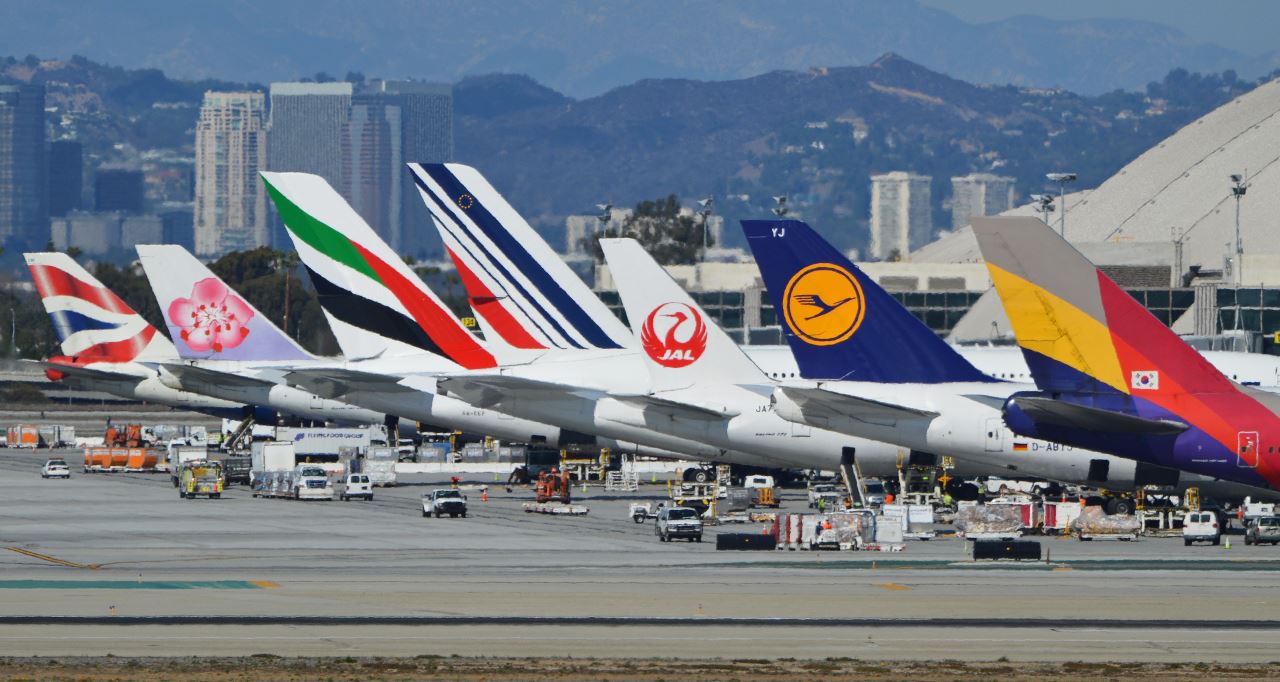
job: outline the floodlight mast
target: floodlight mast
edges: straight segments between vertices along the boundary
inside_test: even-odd
[[[1036,212],[1042,214],[1042,219],[1048,226],[1050,223],[1050,213],[1054,212],[1054,202],[1055,198],[1049,194],[1036,194],[1031,196],[1033,203],[1033,207]]]
[[[1247,174],[1247,169],[1245,174],[1231,174],[1229,177],[1232,183],[1232,194],[1235,201],[1235,254],[1233,264],[1233,278],[1236,285],[1240,286],[1243,282],[1243,249],[1240,222],[1240,208],[1241,200],[1246,194],[1249,185],[1246,180]]]
[[[700,217],[702,222],[704,240],[703,251],[703,259],[706,260],[706,254],[709,248],[709,219],[713,212],[714,200],[712,196],[707,197],[697,201],[699,209],[697,213]]]
[[[1065,221],[1067,209],[1065,202],[1065,186],[1066,184],[1077,180],[1077,174],[1073,172],[1054,172],[1046,174],[1046,178],[1051,181],[1059,184],[1060,192],[1059,200],[1060,212],[1060,234],[1065,240]]]

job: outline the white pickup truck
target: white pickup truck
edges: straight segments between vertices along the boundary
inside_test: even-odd
[[[467,516],[467,498],[457,489],[447,488],[449,489],[438,489],[422,496],[422,517],[434,516],[438,518],[446,514],[452,518],[460,516],[464,518]]]
[[[319,465],[313,464],[298,464],[289,475],[286,487],[291,491],[293,499],[317,499],[332,500],[334,496],[334,488],[325,469]]]

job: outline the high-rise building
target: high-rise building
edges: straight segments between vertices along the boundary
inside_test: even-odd
[[[48,213],[44,110],[45,90],[43,85],[0,85],[0,239],[35,246],[43,246],[48,240],[50,227]]]
[[[56,140],[49,145],[48,168],[48,184],[49,212],[51,216],[60,217],[82,207],[83,183],[84,168],[83,163],[83,148],[80,142],[72,140]]]
[[[392,247],[403,253],[417,255],[437,251],[439,239],[431,224],[430,214],[415,188],[413,177],[404,164],[412,162],[443,162],[452,157],[452,86],[404,81],[373,81],[352,97],[350,114],[343,137],[343,195]]]
[[[926,243],[932,237],[932,226],[930,177],[899,171],[872,176],[870,236],[870,257],[884,259],[896,255],[904,257],[913,249]]]
[[[953,192],[952,203],[952,229],[959,229],[969,224],[972,217],[979,216],[995,215],[1013,208],[1015,178],[983,173],[973,173],[965,176],[951,178]]]
[[[280,82],[271,84],[269,92],[270,106],[267,169],[279,172],[305,172],[321,176],[339,192],[342,187],[342,141],[350,111],[353,89],[353,84],[346,82],[313,83],[301,82]],[[291,248],[282,223],[275,213],[273,204],[268,204],[272,214],[271,243],[278,248]]]
[[[140,170],[117,168],[98,168],[94,178],[94,203],[96,212],[119,211],[127,213],[142,213],[144,209],[145,195],[143,174]]]
[[[269,242],[266,191],[258,173],[267,168],[267,154],[265,98],[262,92],[209,92],[205,93],[196,129],[194,224],[196,254],[203,256],[216,256],[230,251],[264,246]]]

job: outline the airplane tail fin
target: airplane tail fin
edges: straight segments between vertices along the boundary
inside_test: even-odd
[[[147,278],[163,314],[170,335],[182,359],[253,360],[282,361],[308,360],[314,357],[287,335],[184,248],[176,245],[137,245],[137,250]]]
[[[515,348],[622,348],[633,343],[629,330],[477,170],[462,164],[412,164],[408,164],[422,198],[431,212],[444,244],[457,265],[476,315],[484,317],[488,326]]]
[[[494,358],[481,342],[463,327],[450,310],[323,178],[311,174],[262,172],[262,177],[317,292],[321,304],[348,359],[435,354],[469,369],[494,367]]]
[[[23,254],[42,302],[53,325],[64,355],[83,361],[122,363],[151,359],[174,359],[177,355],[173,345],[139,314],[68,255],[57,252]]]
[[[1217,392],[1234,390],[1232,382],[1091,263],[1084,256],[1039,219],[1028,217],[974,218],[972,228],[1035,382],[1044,391],[1116,393],[1153,396],[1169,392]]]
[[[831,379],[891,383],[932,383],[994,380],[979,371],[806,224],[795,220],[743,220],[743,228],[803,377],[810,379]]]
[[[601,245],[649,370],[653,390],[658,391],[686,388],[701,380],[740,384],[767,381],[764,374],[733,341],[634,239],[603,239]]]

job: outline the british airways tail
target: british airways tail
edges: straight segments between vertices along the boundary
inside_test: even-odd
[[[981,382],[994,380],[979,371],[802,221],[790,220],[743,220],[743,228],[803,377],[816,380],[842,380],[893,383]]]
[[[535,230],[520,216],[475,168],[459,164],[422,164],[408,164],[422,198],[430,210],[447,249],[457,265],[473,309],[486,325],[514,348],[622,348],[634,344],[629,331]]]
[[[448,308],[322,177],[303,173],[261,173],[266,186],[316,290],[319,301],[346,357],[351,360],[411,356],[421,358],[436,356],[449,368],[487,368],[495,365],[493,355],[465,329]]]
[[[741,349],[634,239],[603,239],[601,245],[649,371],[653,390],[658,391],[686,388],[703,380],[729,384],[768,383],[768,379]]]
[[[137,250],[147,278],[165,319],[169,334],[181,358],[245,361],[301,361],[315,358],[285,334],[260,312],[180,245],[137,245]]]
[[[58,252],[23,254],[38,293],[54,327],[63,354],[80,362],[126,363],[141,360],[177,358],[174,346],[140,315],[69,256]]]
[[[1088,393],[1116,393],[1148,396],[1175,391],[1214,393],[1235,391],[1233,383],[1039,219],[1027,217],[974,218],[973,229],[999,295],[1036,384],[1043,390]]]

